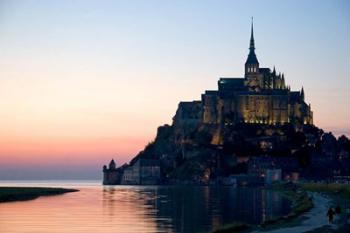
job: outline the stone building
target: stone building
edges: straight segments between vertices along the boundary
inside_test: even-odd
[[[276,180],[274,175],[278,174],[276,179],[282,179],[290,181],[298,181],[299,177],[300,166],[299,166],[297,158],[293,157],[272,157],[261,156],[259,157],[253,157],[249,159],[248,164],[248,174],[252,174],[265,177],[268,183],[269,179]]]
[[[160,181],[160,169],[159,160],[147,159],[138,159],[133,165],[126,168],[124,170],[121,182],[121,184],[129,185],[154,185],[159,183]]]
[[[106,185],[110,185],[119,184],[121,181],[122,175],[122,171],[120,168],[116,168],[116,164],[114,160],[112,159],[110,163],[108,168],[105,164],[103,167],[103,184]]]
[[[313,124],[313,114],[311,110],[311,106],[305,102],[305,93],[303,88],[299,91],[291,91],[289,86],[286,84],[284,74],[277,73],[275,68],[261,68],[255,52],[255,44],[252,23],[250,44],[248,57],[245,63],[245,75],[241,78],[220,78],[218,82],[218,90],[214,90],[206,91],[202,96],[201,101],[185,102],[180,103],[174,119],[175,124],[183,125],[183,123],[200,124],[200,123],[221,125],[232,124],[241,122],[259,124],[280,124],[291,123],[299,125],[306,124]],[[217,139],[215,143],[221,143]]]
[[[126,185],[152,185],[160,183],[160,169],[159,160],[147,159],[139,159],[131,165],[124,165],[116,169],[116,163],[112,159],[108,167],[103,165],[103,185],[117,185],[121,184]]]

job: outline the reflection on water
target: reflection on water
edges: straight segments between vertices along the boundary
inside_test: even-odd
[[[263,191],[259,189],[249,188],[214,187],[154,186],[111,186],[103,187],[98,185],[87,184],[83,185],[75,185],[82,191],[51,197],[42,197],[31,201],[0,204],[0,232],[18,232],[53,233],[60,232],[83,233],[113,232],[206,232],[222,224],[237,221],[251,223],[258,223],[274,216],[286,213],[289,209],[289,203],[279,193],[271,191]],[[60,186],[71,187],[73,185],[61,184]]]

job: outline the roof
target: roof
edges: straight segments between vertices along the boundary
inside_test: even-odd
[[[218,93],[218,91],[212,90],[206,90],[205,93],[205,95],[217,95]]]
[[[179,106],[186,107],[190,106],[197,105],[201,104],[201,101],[181,101],[179,104]]]
[[[248,57],[246,63],[247,64],[259,64],[258,60],[254,51],[255,50],[250,50],[249,55],[248,53]]]
[[[245,90],[246,87],[244,85],[244,78],[220,78],[220,79],[218,82],[218,86],[219,92],[221,96],[226,95],[232,95],[234,91],[235,92]]]
[[[293,101],[299,101],[300,97],[300,92],[298,91],[294,91],[290,92],[290,100]]]
[[[267,74],[271,73],[271,72],[270,68],[259,68],[259,72],[261,73],[265,73],[263,74],[267,73]]]
[[[244,84],[244,78],[220,78],[218,82],[219,87],[222,86],[243,86]]]
[[[235,82],[244,81],[244,78],[242,77],[231,77],[229,78],[221,78],[220,77],[219,82],[224,82],[222,83],[229,82]]]

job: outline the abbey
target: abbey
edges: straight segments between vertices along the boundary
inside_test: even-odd
[[[218,90],[210,90],[203,93],[200,101],[180,102],[172,124],[158,127],[156,139],[127,164],[117,168],[113,160],[108,167],[103,166],[104,179],[103,184],[154,184],[171,182],[176,183],[181,181],[208,184],[210,178],[214,183],[229,174],[240,171],[239,163],[246,163],[249,159],[263,155],[270,158],[269,163],[275,154],[287,156],[292,156],[290,160],[296,163],[296,159],[291,155],[303,147],[295,143],[298,133],[304,134],[306,145],[314,146],[321,133],[313,124],[313,114],[310,106],[305,101],[305,94],[303,88],[299,91],[291,91],[290,87],[286,85],[284,74],[277,74],[275,69],[261,68],[255,53],[255,45],[252,23],[250,44],[248,57],[245,63],[245,73],[243,78],[220,78],[218,82]],[[297,170],[293,168],[293,162],[280,162],[282,171],[285,176]],[[252,171],[256,171],[256,161],[261,161],[252,159]]]
[[[277,74],[274,67],[272,71],[268,68],[261,68],[255,53],[255,45],[253,29],[253,24],[252,22],[250,44],[248,57],[245,63],[245,74],[243,78],[221,78],[218,82],[218,90],[212,91],[206,91],[202,96],[201,101],[185,102],[180,102],[178,110],[174,119],[178,123],[192,121],[193,123],[216,124],[252,123],[265,124],[283,124],[287,123],[298,124],[313,124],[313,116],[310,105],[305,102],[305,94],[303,88],[299,91],[291,91],[289,86],[286,85],[284,74]]]

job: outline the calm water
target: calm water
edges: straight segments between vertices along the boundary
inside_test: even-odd
[[[74,187],[80,189],[80,192],[48,197],[43,197],[30,201],[7,203],[0,204],[0,232],[9,233],[58,233],[67,232],[71,233],[124,232],[135,232],[139,233],[152,232],[206,232],[222,224],[237,221],[249,223],[257,223],[275,216],[288,212],[290,203],[277,192],[265,191],[255,188],[205,187],[163,186],[113,186],[103,187],[97,182],[56,182],[12,183],[0,182],[0,186],[45,186]]]

